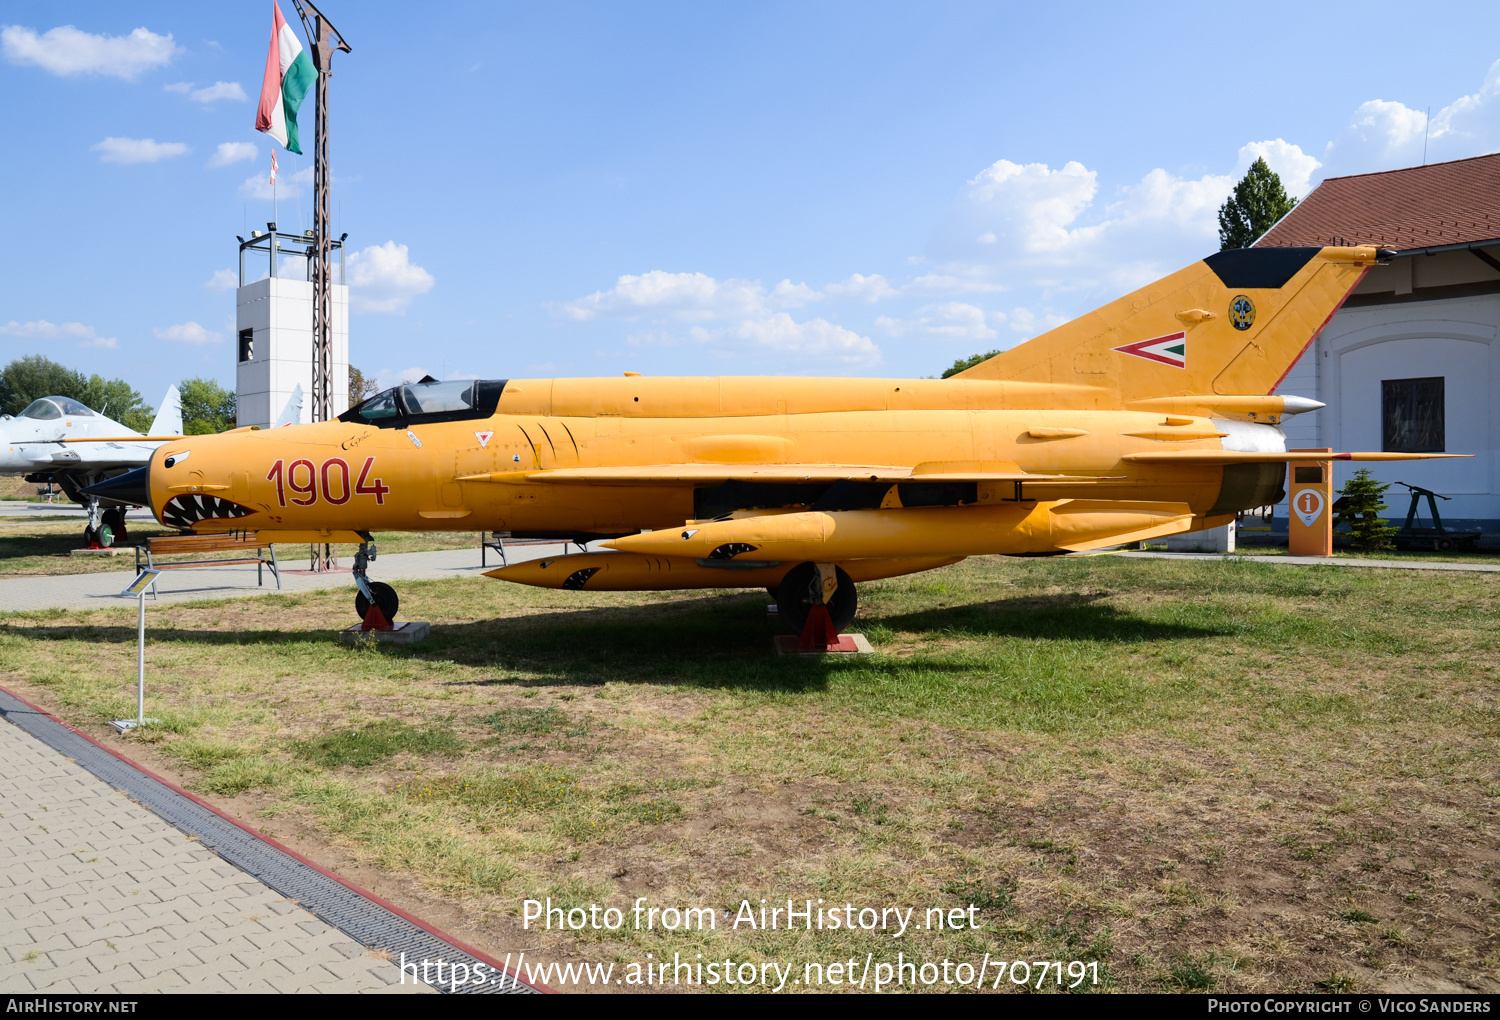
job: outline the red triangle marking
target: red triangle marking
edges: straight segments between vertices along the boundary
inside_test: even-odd
[[[1179,368],[1185,368],[1185,356],[1179,360],[1160,354],[1148,349],[1166,343],[1176,341],[1185,341],[1185,332],[1181,331],[1176,333],[1145,340],[1114,348],[1112,350]]]

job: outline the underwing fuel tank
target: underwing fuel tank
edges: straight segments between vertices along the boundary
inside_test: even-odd
[[[708,588],[774,588],[800,560],[759,565],[762,561],[739,562],[717,561],[706,567],[692,557],[660,556],[615,552],[611,553],[584,553],[518,563],[486,572],[485,576],[538,587],[598,591],[703,589]],[[840,564],[855,582],[903,575],[940,567],[961,560],[959,556],[852,561]]]
[[[808,561],[838,563],[853,559],[931,557],[1076,551],[1182,532],[1223,522],[1196,518],[1187,504],[1074,500],[1030,504],[1014,503],[975,506],[795,513],[686,524],[680,528],[623,537],[603,544],[622,551],[706,561]]]

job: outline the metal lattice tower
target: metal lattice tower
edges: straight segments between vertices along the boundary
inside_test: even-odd
[[[330,257],[331,250],[330,221],[330,183],[328,149],[328,80],[331,76],[331,60],[335,51],[352,52],[338,31],[310,0],[293,0],[311,46],[313,64],[317,73],[314,175],[314,231],[315,251],[312,268],[314,289],[313,312],[313,363],[311,405],[312,422],[325,421],[332,417],[332,347],[330,335],[332,308]]]
[[[313,63],[317,73],[314,178],[314,225],[316,250],[313,262],[313,358],[311,416],[314,423],[332,418],[332,354],[331,325],[332,305],[330,264],[330,182],[328,152],[328,80],[331,76],[331,60],[335,51],[352,52],[338,31],[310,0],[292,0],[311,45]],[[336,567],[333,545],[313,547],[313,570],[327,570]]]

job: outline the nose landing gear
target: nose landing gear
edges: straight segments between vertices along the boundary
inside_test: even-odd
[[[356,552],[353,570],[353,576],[358,590],[355,599],[356,612],[363,622],[360,630],[390,631],[395,629],[394,620],[399,608],[399,597],[393,588],[384,582],[370,581],[367,576],[368,563],[375,561],[377,553],[376,545],[367,534],[361,533],[365,540]]]
[[[124,544],[128,539],[125,524],[125,507],[117,507],[101,510],[97,497],[89,497],[85,505],[88,515],[88,520],[83,537],[86,549],[101,549]]]

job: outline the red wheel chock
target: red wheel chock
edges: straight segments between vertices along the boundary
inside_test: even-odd
[[[391,631],[395,629],[393,625],[385,616],[379,607],[372,602],[366,613],[360,629],[363,633],[372,630],[383,631]]]
[[[834,625],[826,605],[815,605],[810,608],[807,619],[798,641],[798,652],[803,653],[832,652],[853,652],[858,650],[853,639],[839,634]]]

